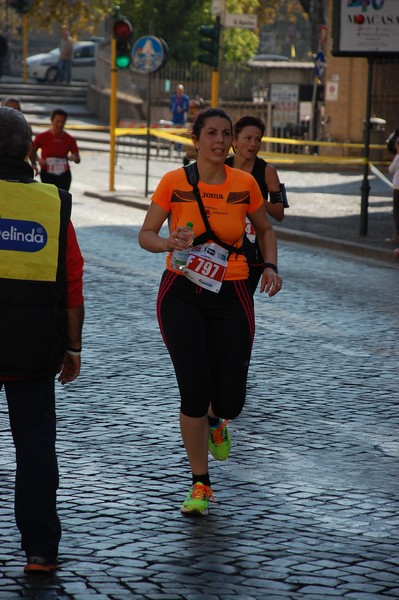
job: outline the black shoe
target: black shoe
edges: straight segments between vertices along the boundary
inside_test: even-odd
[[[58,564],[57,559],[53,559],[53,560],[38,556],[27,556],[27,563],[24,568],[24,573],[50,573],[58,568]]]

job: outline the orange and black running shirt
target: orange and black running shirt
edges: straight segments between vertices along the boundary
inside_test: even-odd
[[[225,165],[226,177],[224,184],[205,184],[200,180],[198,185],[210,226],[212,230],[220,240],[229,245],[240,248],[245,230],[245,219],[248,214],[253,212],[263,205],[263,199],[258,184],[251,175],[243,171]],[[188,182],[183,167],[164,174],[152,197],[152,201],[157,204],[169,213],[169,230],[173,231],[179,226],[186,226],[187,222],[193,223],[195,238],[206,230],[192,186]],[[240,280],[248,278],[248,266],[244,255],[232,253],[229,259],[225,280]],[[166,257],[166,268],[175,271],[170,268],[171,252]]]

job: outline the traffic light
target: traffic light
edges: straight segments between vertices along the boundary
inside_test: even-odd
[[[120,69],[125,69],[129,67],[131,60],[131,47],[130,38],[133,30],[131,22],[125,18],[120,18],[113,24],[113,32],[116,39],[116,67]]]
[[[208,39],[199,41],[199,47],[208,54],[200,54],[198,58],[200,63],[207,64],[216,69],[218,68],[219,60],[219,43],[221,26],[219,20],[218,20],[215,25],[201,25],[199,31],[200,35]]]
[[[21,14],[25,14],[29,12],[31,6],[32,0],[11,0],[10,3],[10,7],[14,9],[17,13]]]

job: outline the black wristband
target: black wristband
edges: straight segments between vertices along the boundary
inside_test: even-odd
[[[270,201],[272,204],[283,203],[283,198],[280,190],[276,192],[269,192],[270,197]]]
[[[262,265],[263,269],[268,268],[270,268],[274,270],[277,275],[278,273],[278,269],[276,265],[272,263],[266,262]]]

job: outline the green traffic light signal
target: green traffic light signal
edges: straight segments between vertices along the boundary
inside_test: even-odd
[[[117,56],[116,59],[116,67],[120,69],[124,69],[129,67],[131,59],[127,56]]]
[[[198,58],[201,63],[209,65],[216,69],[218,68],[219,60],[219,47],[220,31],[221,27],[219,21],[216,24],[211,26],[205,25],[200,26],[199,32],[202,37],[208,38],[205,40],[200,40],[199,45],[200,49],[204,50],[207,54],[200,54]]]
[[[131,23],[125,18],[120,18],[113,24],[113,32],[116,39],[116,55],[115,64],[118,69],[125,69],[130,66],[131,58],[131,48],[130,39],[133,29]]]

